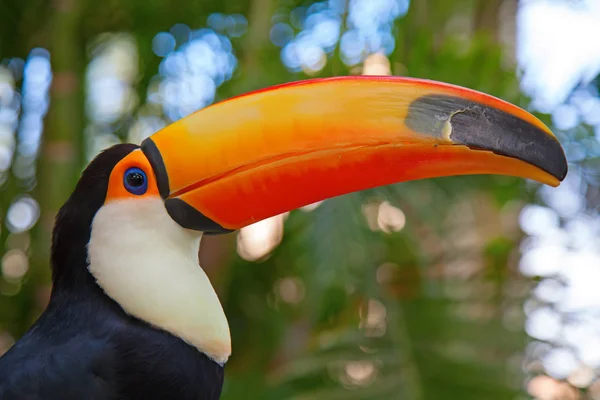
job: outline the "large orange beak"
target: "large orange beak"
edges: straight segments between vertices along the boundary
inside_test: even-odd
[[[363,76],[310,80],[279,86],[241,96],[209,107],[180,120],[153,135],[141,145],[152,165],[169,213],[183,227],[213,233],[235,230],[269,217],[324,199],[369,188],[410,180],[465,174],[500,174],[532,179],[556,187],[567,173],[567,164],[563,150],[555,137],[543,123],[522,109],[486,94],[438,82],[404,78]]]

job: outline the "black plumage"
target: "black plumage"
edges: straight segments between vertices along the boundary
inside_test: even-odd
[[[87,245],[90,239],[92,219],[104,202],[111,171],[118,162],[138,146],[132,145],[117,145],[105,151],[93,160],[83,173],[73,193],[59,212],[54,228],[51,257],[53,276],[53,289],[48,307],[32,327],[0,360],[0,400],[25,399],[29,400],[78,399],[103,400],[156,399],[218,399],[222,389],[224,369],[195,348],[176,337],[129,315],[98,286],[87,268]]]

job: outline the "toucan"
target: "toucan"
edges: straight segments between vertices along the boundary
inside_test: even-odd
[[[47,309],[17,343],[0,359],[0,400],[27,399],[121,399],[219,399],[224,381],[224,367],[232,351],[227,318],[213,287],[197,261],[201,236],[232,232],[256,222],[330,197],[404,181],[463,174],[499,174],[529,179],[557,187],[567,174],[567,161],[559,141],[541,121],[523,109],[486,94],[440,82],[400,77],[353,76],[305,80],[267,88],[217,103],[181,119],[145,139],[140,145],[119,144],[102,151],[84,170],[74,190],[56,216],[51,245],[52,291]]]

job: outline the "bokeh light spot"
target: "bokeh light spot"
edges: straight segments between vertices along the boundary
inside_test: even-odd
[[[10,282],[13,281],[17,281],[21,280],[28,270],[29,266],[28,259],[26,255],[22,250],[17,249],[13,249],[6,252],[3,257],[1,262],[2,266],[2,274],[5,280]]]
[[[176,41],[175,37],[171,33],[165,32],[160,32],[153,38],[152,45],[153,52],[160,57],[164,57],[175,49]]]
[[[288,213],[284,213],[258,222],[243,228],[239,232],[237,240],[237,248],[239,256],[249,261],[256,261],[266,256],[281,242],[283,235],[283,226],[285,218]]]
[[[37,201],[31,197],[25,196],[12,203],[7,212],[7,224],[9,229],[14,233],[22,232],[30,229],[38,220],[40,211]]]

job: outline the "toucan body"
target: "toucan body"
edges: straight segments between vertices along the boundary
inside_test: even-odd
[[[203,109],[150,136],[140,145],[120,144],[103,151],[87,166],[72,194],[57,215],[53,235],[51,257],[54,284],[48,307],[32,327],[0,360],[0,399],[219,399],[223,383],[224,367],[231,353],[229,326],[218,297],[197,261],[201,235],[227,233],[272,216],[324,199],[360,190],[409,180],[464,174],[502,174],[531,179],[557,187],[568,171],[562,146],[546,126],[530,114],[506,102],[475,91],[431,81],[388,77],[346,77],[305,81],[254,92]]]

